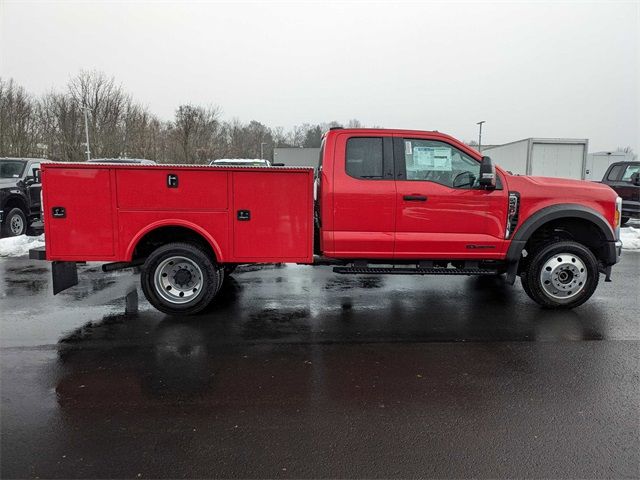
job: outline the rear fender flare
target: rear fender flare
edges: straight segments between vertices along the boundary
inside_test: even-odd
[[[125,257],[128,261],[132,261],[134,251],[140,240],[146,235],[154,230],[163,227],[182,227],[191,230],[205,239],[211,247],[216,257],[216,261],[221,263],[225,261],[220,246],[215,240],[207,231],[196,224],[182,220],[173,219],[164,220],[158,221],[148,225],[136,234],[129,244],[126,250]]]

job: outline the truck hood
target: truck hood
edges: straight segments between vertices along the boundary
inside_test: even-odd
[[[17,178],[0,178],[0,188],[9,186],[14,185],[21,179]]]
[[[553,177],[511,175],[507,178],[510,189],[516,185],[527,185],[531,187],[537,187],[547,189],[557,189],[558,192],[567,191],[595,194],[596,195],[604,194],[606,197],[616,193],[610,187],[604,184],[597,182],[581,180],[568,179]]]

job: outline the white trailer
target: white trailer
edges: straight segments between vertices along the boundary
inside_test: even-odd
[[[618,151],[610,152],[605,151],[601,152],[589,153],[587,157],[586,172],[585,179],[595,181],[602,181],[607,169],[612,163],[630,160],[633,160],[624,152]]]
[[[482,149],[483,154],[490,156],[495,163],[514,174],[579,179],[585,179],[588,145],[588,139],[529,138],[501,145],[491,146]]]

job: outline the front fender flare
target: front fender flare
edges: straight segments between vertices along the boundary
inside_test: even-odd
[[[616,263],[615,252],[615,234],[611,227],[604,217],[597,211],[587,207],[577,204],[557,204],[540,209],[533,214],[515,231],[506,255],[507,267],[507,276],[506,281],[511,284],[514,283],[522,253],[527,242],[533,233],[543,225],[551,221],[559,219],[567,219],[576,218],[586,220],[594,224],[602,233],[607,242],[612,246],[609,250],[613,251],[614,258],[610,260],[611,264]],[[612,255],[608,251],[607,256]]]

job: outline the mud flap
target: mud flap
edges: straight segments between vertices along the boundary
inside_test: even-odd
[[[69,288],[78,284],[78,280],[77,267],[75,262],[53,261],[52,266],[53,295],[55,295]]]

